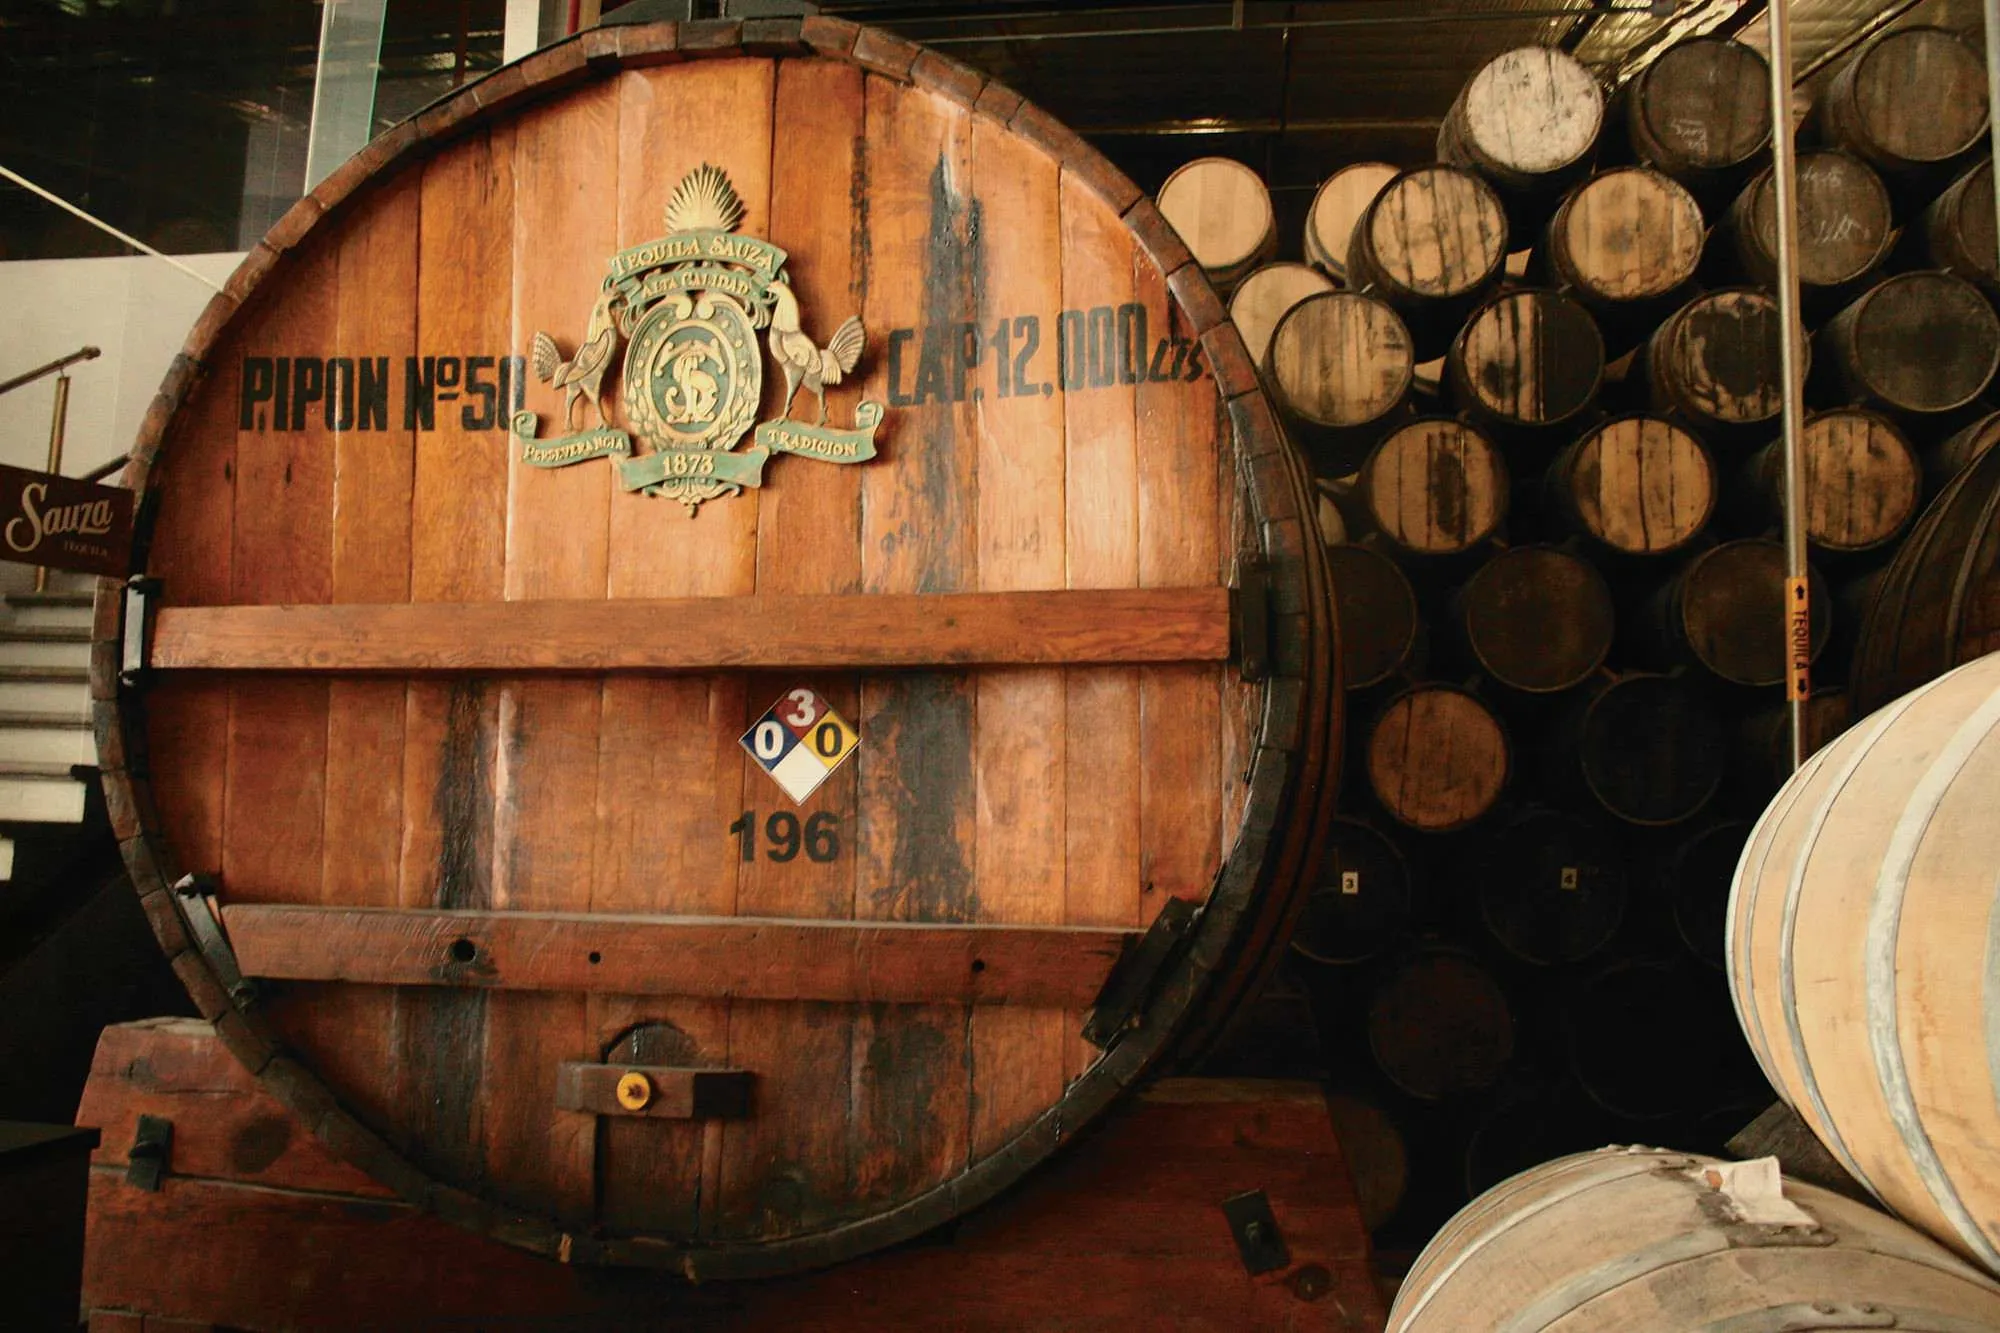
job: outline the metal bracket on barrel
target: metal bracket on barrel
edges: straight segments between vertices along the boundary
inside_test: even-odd
[[[161,580],[139,575],[128,580],[125,586],[122,651],[120,679],[127,688],[142,689],[147,682],[153,616],[162,588]]]
[[[1146,933],[1120,957],[1109,973],[1081,1033],[1085,1039],[1102,1049],[1108,1049],[1126,1032],[1137,1026],[1164,970],[1186,949],[1202,909],[1185,899],[1169,896]]]
[[[142,1114],[138,1118],[134,1140],[128,1152],[127,1183],[147,1191],[156,1192],[161,1188],[161,1181],[170,1168],[174,1126],[169,1119]]]
[[[1290,1262],[1290,1252],[1280,1231],[1266,1194],[1261,1190],[1253,1190],[1225,1199],[1221,1205],[1247,1272],[1253,1276],[1285,1268]]]
[[[1237,580],[1230,590],[1232,632],[1240,674],[1246,682],[1259,682],[1269,677],[1272,656],[1273,619],[1271,613],[1271,571],[1269,563],[1261,557],[1245,555],[1239,563]]]
[[[255,984],[244,976],[235,953],[223,929],[217,895],[219,880],[214,875],[188,874],[173,886],[175,903],[192,942],[230,998],[238,1007],[247,1009],[256,1003],[258,994]]]

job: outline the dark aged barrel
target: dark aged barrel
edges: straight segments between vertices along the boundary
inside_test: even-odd
[[[1615,636],[1615,610],[1609,586],[1589,562],[1553,546],[1516,546],[1495,555],[1478,570],[1452,600],[1456,628],[1478,666],[1500,684],[1529,693],[1552,693],[1574,687],[1603,664]]]
[[[1884,573],[1861,630],[1849,680],[1856,715],[1867,713],[1959,664],[2000,649],[2000,450],[1988,450],[1956,477],[1924,512]]]
[[[1516,1333],[1535,1328],[1580,1333],[1787,1333],[1802,1330],[1906,1329],[1958,1333],[2000,1326],[2000,1285],[1910,1228],[1864,1205],[1780,1174],[1774,1157],[1735,1162],[1650,1148],[1608,1147],[1547,1162],[1491,1188],[1449,1222],[1424,1249],[1400,1286],[1388,1320],[1387,1333]],[[1648,1052],[1669,1069],[1679,1062]]]
[[[1366,1022],[1370,1051],[1379,1069],[1404,1093],[1427,1102],[1455,1098],[1491,1087],[1514,1055],[1515,1024],[1506,996],[1491,974],[1466,951],[1433,946],[1400,959],[1376,987],[1369,1001]]]
[[[1816,129],[1827,141],[1849,150],[1889,176],[1920,174],[1977,147],[1986,133],[1988,109],[1985,65],[1978,48],[1956,33],[1940,27],[1918,25],[1888,30],[1870,41],[1836,73],[1814,107]]]
[[[1990,295],[2000,295],[2000,241],[1996,241],[1995,204],[1991,157],[1984,157],[1962,175],[1933,202],[1920,223],[1926,258],[1931,266],[1951,271],[1980,285]]]
[[[1382,424],[1403,404],[1411,388],[1414,365],[1409,331],[1393,309],[1371,296],[1349,291],[1329,291],[1303,298],[1278,320],[1263,364],[1274,395],[1319,458],[1330,465],[1363,456]]]
[[[1416,597],[1409,581],[1392,559],[1371,549],[1355,545],[1331,545],[1326,552],[1338,623],[1343,686],[1350,691],[1376,686],[1410,665],[1416,652],[1421,625]]]
[[[1347,259],[1355,227],[1382,188],[1399,174],[1399,168],[1382,162],[1360,162],[1343,167],[1325,180],[1316,192],[1303,230],[1302,249],[1307,261],[1341,284],[1348,282]]]
[[[1231,288],[1274,252],[1276,243],[1275,217],[1267,187],[1255,171],[1234,159],[1208,156],[1183,165],[1168,177],[1157,194],[1158,208],[1186,244],[1196,261],[1220,288]]]
[[[1784,681],[1786,658],[1784,607],[1785,553],[1780,541],[1745,539],[1719,544],[1693,558],[1653,599],[1648,620],[1652,649],[1661,663],[1697,663],[1724,681],[1747,686],[1766,686]],[[1823,580],[1809,567],[1811,657],[1816,660],[1831,629],[1831,600]]]
[[[1674,853],[1665,885],[1676,931],[1692,956],[1718,969],[1725,965],[1725,925],[1732,876],[1752,826],[1738,819],[1714,823],[1687,838]]]
[[[1425,684],[1411,688],[1390,702],[1376,720],[1365,742],[1365,774],[1377,799],[1392,819],[1421,832],[1449,832],[1469,826],[1495,806],[1509,774],[1510,758],[1507,736],[1493,712],[1470,692],[1449,685]]]
[[[1854,1178],[1902,1217],[1991,1270],[2000,1267],[1999,1076],[1990,1055],[2000,1043],[2000,976],[1994,964],[2000,831],[1992,796],[2000,779],[2000,655],[1989,654],[1903,696],[1859,721],[1792,778],[1760,820],[1736,874],[1730,909],[1729,977],[1744,1030],[1768,1079]]]
[[[1884,260],[1896,235],[1889,192],[1878,174],[1857,157],[1835,150],[1801,150],[1796,161],[1798,276],[1804,298],[1818,298],[1861,281]],[[1734,257],[1744,276],[1762,287],[1774,288],[1777,280],[1776,214],[1771,171],[1767,168],[1740,193],[1723,221]]]
[[[1232,294],[1229,304],[1229,313],[1254,364],[1262,365],[1275,328],[1286,313],[1309,296],[1333,290],[1334,284],[1316,269],[1303,264],[1279,263],[1260,267],[1245,277]]]
[[[2000,438],[2000,411],[1984,416],[1961,429],[1928,451],[1923,460],[1927,484],[1932,491],[1940,492],[1956,477],[1988,452]]]
[[[1691,817],[1707,803],[1721,783],[1728,755],[1727,740],[1710,704],[1697,690],[1678,677],[1634,672],[1606,682],[1574,710],[1558,736],[1558,762],[1570,786],[1578,779],[1589,797],[1615,818],[1642,826],[1667,826]]]
[[[1639,159],[1699,193],[1714,194],[1767,154],[1771,124],[1768,67],[1760,52],[1736,41],[1703,37],[1677,43],[1639,73],[1624,90],[1626,127],[1632,148]]]
[[[1543,247],[1551,280],[1589,308],[1626,349],[1681,300],[1677,295],[1693,278],[1702,256],[1705,228],[1700,207],[1686,189],[1664,174],[1642,167],[1625,167],[1597,175],[1567,194],[1548,226]],[[1667,310],[1659,308],[1662,300],[1672,303]]]
[[[1419,362],[1441,355],[1464,317],[1501,278],[1507,256],[1509,231],[1502,204],[1492,188],[1472,172],[1435,164],[1403,172],[1380,189],[1352,231],[1345,280],[1349,286],[1372,292],[1396,308],[1411,328]]]
[[[1393,430],[1370,455],[1359,473],[1358,490],[1372,520],[1384,538],[1401,550],[1415,555],[1442,556],[1466,552],[1490,537],[1506,515],[1509,495],[1508,473],[1500,452],[1475,428],[1449,418],[1421,418]]]
[[[1725,429],[1759,426],[1777,420],[1781,410],[1780,317],[1774,298],[1752,289],[1726,289],[1698,296],[1663,323],[1644,351],[1652,404],[1660,411],[1680,415],[1698,428]]]
[[[1514,957],[1538,966],[1576,963],[1597,954],[1613,939],[1623,918],[1627,896],[1626,872],[1616,844],[1604,830],[1575,816],[1555,810],[1529,810],[1502,821],[1468,856],[1463,879],[1477,886],[1481,917],[1489,932]]]
[[[1737,775],[1754,789],[1756,807],[1761,807],[1792,773],[1789,704],[1780,703],[1748,715],[1739,726],[1734,765]],[[1841,734],[1851,722],[1850,702],[1846,691],[1837,689],[1815,690],[1806,705],[1806,753],[1809,757]]]
[[[1591,1099],[1615,1115],[1641,1120],[1666,1120],[1712,1103],[1740,1072],[1727,1049],[1738,1045],[1726,987],[1712,971],[1677,957],[1673,962],[1637,960],[1611,964],[1578,987],[1563,1008],[1571,1072]],[[1700,1059],[1675,1060],[1668,1051],[1702,1051]]]
[[[1593,319],[1580,304],[1554,291],[1518,288],[1501,294],[1473,313],[1451,345],[1447,357],[1448,386],[1454,402],[1477,417],[1507,427],[1544,431],[1572,420],[1593,402],[1601,383],[1605,356],[1604,342]]]
[[[1348,818],[1330,820],[1325,837],[1325,851],[1317,881],[1311,888],[1291,942],[1296,953],[1315,962],[1335,965],[1365,961],[1396,943],[1408,928],[1413,913],[1413,884],[1410,864],[1387,834],[1366,823]]]
[[[1975,400],[1987,387],[2000,365],[2000,318],[1978,288],[1958,276],[1938,271],[1916,271],[1891,276],[1839,312],[1814,334],[1813,352],[1824,394],[1841,396],[1852,402],[1911,414],[1934,414],[1956,410]]]
[[[1807,540],[1821,551],[1839,553],[1866,551],[1885,545],[1899,535],[1917,511],[1922,491],[1921,467],[1907,439],[1893,423],[1878,414],[1858,409],[1838,409],[1809,417],[1800,433],[1805,475]],[[1759,519],[1781,528],[1783,520],[1783,441],[1774,441],[1748,461],[1745,491]]]
[[[1326,1096],[1327,1111],[1351,1175],[1356,1201],[1364,1226],[1372,1232],[1394,1215],[1404,1198],[1409,1176],[1408,1150],[1398,1126],[1377,1101],[1349,1092],[1333,1092]]]
[[[1555,511],[1571,529],[1620,554],[1639,556],[1666,554],[1684,546],[1705,528],[1715,509],[1717,486],[1714,466],[1703,445],[1679,425],[1661,418],[1639,415],[1617,418],[1594,428],[1559,454],[1551,464],[1544,483]]]
[[[1465,1143],[1462,1164],[1466,1197],[1475,1197],[1510,1177],[1577,1149],[1579,1145],[1596,1145],[1614,1137],[1612,1119],[1568,1078],[1551,1083],[1501,1091],[1495,1106],[1479,1119]]]
[[[971,70],[884,33],[821,17],[599,28],[498,71],[378,138],[283,219],[203,316],[149,416],[124,478],[147,502],[143,693],[120,682],[123,597],[107,583],[98,610],[95,687],[108,805],[145,907],[197,1006],[269,1090],[343,1155],[419,1206],[555,1259],[662,1266],[692,1278],[757,1276],[829,1264],[933,1229],[1022,1177],[1262,974],[1313,872],[1339,741],[1329,594],[1306,483],[1211,287],[1139,189],[1044,114]],[[1162,913],[1194,936],[1158,973],[1105,989],[1111,966]],[[1232,661],[1228,585],[1237,566],[1269,568],[1267,631]],[[173,901],[168,885],[198,871],[215,893]]]
[[[1503,52],[1484,65],[1463,88],[1440,126],[1437,149],[1440,159],[1476,170],[1497,185],[1506,201],[1511,225],[1519,236],[1538,233],[1562,188],[1586,173],[1604,118],[1604,94],[1596,78],[1574,58],[1552,47],[1530,46]]]

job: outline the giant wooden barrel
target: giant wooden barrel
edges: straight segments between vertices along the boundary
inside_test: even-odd
[[[1388,1333],[1696,1333],[1791,1333],[1884,1329],[1963,1333],[2000,1326],[2000,1286],[1904,1225],[1829,1191],[1780,1176],[1775,1158],[1733,1162],[1651,1148],[1608,1147],[1547,1162],[1496,1185],[1459,1213],[1426,1246],[1403,1281],[1389,1316]]]
[[[1743,1027],[1768,1079],[1856,1179],[1901,1216],[1992,1270],[2000,1270],[2000,1073],[1991,1054],[2000,1048],[1994,945],[2000,937],[2000,898],[1993,869],[2000,860],[2000,822],[1994,818],[1994,793],[2000,781],[2000,655],[1987,655],[1903,696],[1854,725],[1795,774],[1766,810],[1739,862],[1730,907],[1729,973]]]
[[[1044,113],[974,71],[884,33],[818,18],[603,27],[498,71],[379,138],[280,221],[201,319],[148,418],[125,479],[146,501],[147,597],[100,592],[94,687],[108,803],[144,904],[197,1005],[264,1085],[339,1152],[421,1207],[521,1247],[576,1262],[661,1265],[693,1277],[751,1276],[827,1263],[906,1238],[971,1208],[1032,1169],[1278,957],[1332,794],[1338,700],[1321,549],[1303,512],[1310,494],[1212,288],[1141,191]]]
[[[1867,713],[1963,662],[2000,648],[2000,449],[1988,448],[1958,473],[1919,518],[1882,575],[1867,608],[1851,667],[1850,684],[1856,714]]]

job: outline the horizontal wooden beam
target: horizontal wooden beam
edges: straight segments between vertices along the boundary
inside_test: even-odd
[[[224,904],[223,925],[244,975],[271,979],[767,1000],[1001,1004],[1088,1009],[1135,930],[1082,927],[483,911],[416,911],[265,904]]]
[[[467,603],[161,607],[156,612],[146,664],[152,668],[338,672],[687,671],[764,667],[796,669],[1224,661],[1230,654],[1229,592],[1214,586],[1198,588],[891,595],[761,596],[643,600],[555,600]]]
[[[564,1062],[557,1067],[556,1103],[559,1108],[593,1114],[672,1119],[738,1119],[750,1116],[756,1075],[744,1070]]]

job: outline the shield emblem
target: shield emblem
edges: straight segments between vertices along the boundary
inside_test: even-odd
[[[673,292],[655,304],[635,326],[625,364],[622,398],[636,431],[656,448],[728,450],[738,442],[754,421],[761,397],[762,365],[752,320],[742,306],[726,294],[703,292]]]

